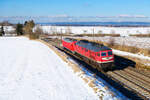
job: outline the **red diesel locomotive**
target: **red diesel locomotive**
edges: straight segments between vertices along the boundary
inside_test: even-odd
[[[63,47],[71,51],[71,52],[75,52],[75,43],[78,41],[76,39],[66,38],[65,37],[62,41],[62,43]]]
[[[105,71],[108,70],[112,69],[112,65],[114,61],[114,56],[112,52],[112,49],[108,47],[103,45],[104,44],[100,44],[93,42],[91,42],[84,40],[77,41],[76,39],[68,38],[64,38],[62,41],[63,47],[74,53],[78,54],[83,59],[87,62],[95,66],[95,68],[99,69],[97,70],[101,70],[101,69]]]

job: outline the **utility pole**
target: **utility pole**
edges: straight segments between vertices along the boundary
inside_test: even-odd
[[[94,27],[92,30],[93,38],[93,42],[94,40]]]
[[[62,31],[63,29],[61,27],[60,32],[60,44],[59,42],[60,46],[59,44],[60,48],[62,45],[62,33],[63,35]]]
[[[61,41],[62,39],[62,27],[61,30],[61,36],[60,34],[61,37]]]

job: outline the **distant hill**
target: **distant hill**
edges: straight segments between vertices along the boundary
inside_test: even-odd
[[[116,27],[149,27],[150,26],[150,22],[52,22],[50,23],[36,23],[38,24],[43,25],[47,25],[62,26],[101,26]]]
[[[38,24],[51,25],[63,25],[68,26],[66,25],[81,26],[95,26],[99,25],[104,26],[150,26],[150,17],[146,17],[132,16],[129,17],[121,16],[105,17],[107,16],[102,17],[98,16],[80,16],[76,17],[72,16],[10,16],[12,17],[8,16],[0,16],[0,22],[6,21],[12,23],[16,24],[17,23],[24,23],[24,22],[29,20],[33,20],[36,21],[34,22]]]

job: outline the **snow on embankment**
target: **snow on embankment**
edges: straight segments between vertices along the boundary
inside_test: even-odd
[[[121,55],[122,56],[126,56],[133,57],[141,59],[150,61],[150,57],[142,55],[135,54],[123,51],[113,49],[114,54]]]
[[[0,38],[0,92],[0,100],[98,100],[98,98],[91,88],[90,88],[78,77],[74,74],[65,62],[50,49],[45,45],[39,42],[34,41],[30,41],[26,38],[21,37],[17,38],[8,38],[4,37],[6,38]]]

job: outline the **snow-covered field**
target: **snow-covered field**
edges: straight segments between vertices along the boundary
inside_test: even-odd
[[[150,33],[150,27],[111,27],[95,26],[41,26],[41,28],[42,28],[44,32],[51,34],[54,33],[58,33],[56,32],[60,33],[63,32],[61,33],[66,33],[70,32],[74,34],[94,34],[92,33],[96,34],[100,33],[111,34],[120,34],[122,36],[129,36],[131,34],[145,34]]]
[[[136,37],[107,37],[109,36],[101,37],[96,37],[92,38],[94,37],[90,37],[84,36],[86,37],[76,37],[74,38],[79,38],[91,40],[96,40],[104,42],[111,42],[109,41],[113,39],[115,44],[123,45],[132,46],[140,48],[143,48],[150,49],[150,38],[146,38],[142,37],[144,38]]]
[[[60,32],[65,33],[70,32],[76,34],[81,34],[86,33],[84,34],[88,33],[93,34],[93,32],[96,34],[100,32],[101,31],[103,33],[108,34],[113,33],[120,34],[122,36],[129,36],[131,34],[147,34],[149,33],[150,35],[150,27],[106,27],[98,26],[100,27],[96,26],[95,27],[89,26],[90,27],[84,26],[81,27],[77,26],[42,26],[40,27],[44,30],[43,31],[50,34],[55,33],[62,33]],[[131,46],[135,46],[139,48],[145,48],[149,49],[150,47],[150,38],[146,38],[142,37],[144,38],[134,37],[112,37],[116,41],[113,41],[117,44]],[[110,38],[111,37],[94,37],[94,40],[99,40],[105,42],[109,42]],[[83,37],[81,38],[93,40],[93,37]]]
[[[44,30],[43,31],[50,34],[58,32],[60,33],[63,32],[61,33],[71,32],[75,34],[92,33],[93,35],[93,30],[95,34],[99,32],[100,30],[103,34],[104,33],[108,34],[113,32],[121,35],[122,36],[128,36],[130,34],[145,34],[150,33],[150,27],[105,27],[99,26],[101,27],[95,26],[96,27],[88,26],[90,27],[84,26],[80,27],[78,26],[74,27],[76,26],[42,26],[40,27]],[[135,46],[141,48],[145,48],[149,49],[150,47],[150,38],[146,38],[132,37],[111,37],[115,39],[115,43],[119,44],[123,45],[122,44],[130,46]],[[9,33],[15,30],[14,27],[10,26],[4,26],[4,29],[7,34],[5,34],[9,36]],[[109,42],[110,38],[110,37],[95,37],[94,40],[99,40],[105,42]],[[84,37],[82,38],[89,39],[93,39],[93,37]],[[34,30],[36,28],[35,26]],[[15,37],[15,34],[14,35]]]
[[[150,33],[150,27],[112,27],[96,26],[49,26],[51,25],[45,26],[41,26],[37,25],[33,30],[37,29],[35,28],[37,27],[41,27],[45,33],[50,33],[48,34],[57,33],[66,33],[81,34],[94,34],[92,33],[97,34],[101,33],[108,34],[120,34],[122,36],[129,36],[131,34],[146,34]],[[4,26],[4,30],[7,32],[10,32],[15,30],[15,28],[11,26]]]
[[[2,37],[4,38],[0,38],[0,100],[97,100],[99,99],[93,91],[93,90],[86,85],[82,79],[75,75],[65,62],[58,56],[49,48],[45,45],[39,42],[35,41],[31,41],[26,38],[22,37]]]

